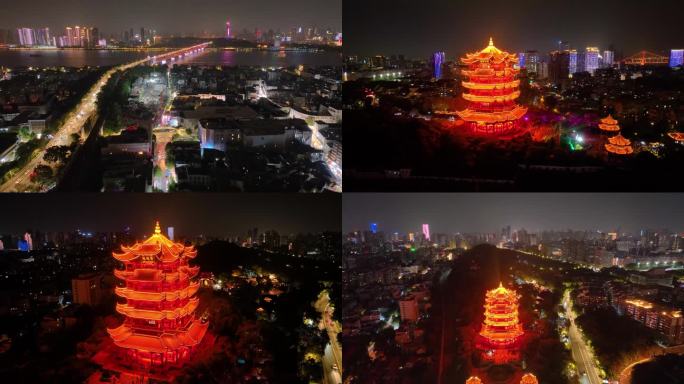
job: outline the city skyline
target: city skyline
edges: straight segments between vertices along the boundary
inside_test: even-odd
[[[598,46],[603,50],[614,44],[615,50],[628,56],[642,50],[664,51],[684,46],[684,42],[677,32],[679,5],[677,1],[667,0],[659,2],[657,7],[646,7],[643,3],[635,1],[603,1],[598,3],[582,0],[570,6],[564,2],[543,2],[535,0],[524,0],[514,4],[498,0],[491,1],[485,12],[479,3],[458,1],[436,1],[416,3],[404,1],[396,2],[381,0],[368,3],[357,0],[344,1],[343,13],[356,15],[344,20],[346,55],[402,54],[412,58],[426,58],[436,51],[445,51],[447,60],[452,61],[464,52],[474,52],[491,36],[499,47],[515,53],[531,49],[547,52],[558,48],[558,41],[568,41],[571,47],[579,50],[589,46]]]
[[[3,207],[3,219],[0,225],[0,234],[19,233],[28,229],[46,232],[80,230],[95,232],[109,232],[122,231],[128,226],[134,234],[142,235],[151,233],[157,220],[163,228],[174,227],[176,234],[184,236],[205,235],[209,236],[232,235],[243,233],[250,228],[262,230],[275,230],[283,234],[289,234],[340,230],[340,199],[334,196],[310,196],[287,194],[280,195],[276,197],[272,194],[194,194],[157,195],[131,194],[44,194],[0,195],[0,203]]]
[[[0,29],[11,29],[25,27],[36,28],[49,27],[51,31],[63,31],[66,26],[73,25],[94,26],[107,35],[132,28],[150,28],[165,34],[199,34],[205,31],[220,36],[225,35],[225,22],[230,19],[232,31],[238,32],[244,29],[267,28],[286,30],[290,28],[314,26],[341,29],[341,0],[298,0],[296,5],[272,0],[262,0],[260,7],[255,7],[253,2],[242,0],[227,2],[216,0],[207,0],[191,2],[150,0],[146,1],[123,0],[118,2],[98,3],[75,0],[56,7],[53,3],[42,0],[28,3],[13,3],[3,6],[3,11],[0,15]],[[51,12],[45,12],[49,7]]]
[[[558,193],[554,194],[521,193],[517,194],[439,194],[421,193],[373,194],[357,193],[343,196],[343,231],[368,230],[370,223],[378,223],[378,232],[391,233],[419,232],[422,224],[430,224],[430,233],[491,233],[500,231],[502,227],[510,226],[514,229],[525,229],[529,231],[552,230],[594,230],[611,231],[619,228],[621,232],[633,233],[643,229],[664,229],[679,231],[684,229],[684,207],[678,194],[619,193],[615,194]]]

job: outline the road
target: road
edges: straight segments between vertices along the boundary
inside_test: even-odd
[[[570,297],[569,290],[566,290],[563,299],[563,306],[565,310],[565,314],[570,323],[568,335],[570,340],[572,352],[572,356],[578,368],[580,375],[580,382],[592,384],[601,384],[602,381],[598,374],[598,369],[595,364],[595,359],[591,351],[584,340],[575,322],[576,315],[572,309],[572,301]]]
[[[437,382],[438,384],[442,384],[442,379],[444,371],[444,357],[446,326],[447,326],[446,317],[446,308],[445,295],[443,292],[440,294],[441,298],[441,314],[442,318],[441,325],[440,348],[440,352],[438,365]],[[440,277],[439,284],[443,286],[446,282],[449,275],[452,269],[448,269],[442,273]]]
[[[188,47],[153,57],[143,59],[114,67],[107,71],[90,89],[84,96],[79,103],[72,114],[68,115],[64,123],[42,149],[24,166],[12,177],[0,186],[0,192],[23,192],[29,190],[32,185],[30,178],[32,171],[39,165],[43,163],[43,155],[46,149],[52,146],[69,145],[71,142],[71,134],[78,133],[90,117],[96,118],[97,109],[96,100],[99,93],[115,72],[129,69],[136,66],[150,62],[155,62],[161,58],[172,57],[183,52],[194,49],[200,49],[199,46]],[[45,192],[48,187],[42,187],[41,192]],[[201,50],[207,45],[202,44]]]
[[[154,187],[159,190],[164,192],[168,192],[169,184],[170,180],[175,180],[175,171],[172,169],[167,169],[166,158],[166,145],[171,142],[174,134],[176,130],[172,128],[166,128],[161,127],[153,129],[156,138],[156,142],[154,150],[154,164],[160,168],[161,172],[161,178],[154,174]]]

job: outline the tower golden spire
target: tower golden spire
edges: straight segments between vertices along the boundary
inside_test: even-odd
[[[489,46],[493,46],[494,45],[493,43],[493,39],[494,38],[490,37],[489,42]]]
[[[157,234],[161,234],[161,231],[160,227],[159,222],[157,219],[155,226],[155,228],[154,233]]]

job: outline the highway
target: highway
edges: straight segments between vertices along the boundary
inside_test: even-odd
[[[580,383],[601,384],[602,381],[598,374],[598,369],[595,364],[595,359],[591,351],[583,339],[575,321],[576,315],[572,309],[572,301],[570,297],[569,290],[564,293],[563,302],[563,306],[565,310],[565,314],[570,323],[568,335],[571,343],[572,356],[577,366],[580,376]]]
[[[92,117],[96,120],[97,109],[96,100],[99,93],[109,80],[114,73],[125,70],[150,62],[156,62],[163,59],[177,56],[180,58],[183,53],[188,51],[202,49],[208,45],[208,43],[181,49],[114,67],[108,70],[91,88],[83,97],[73,112],[67,116],[65,122],[49,140],[47,144],[34,155],[29,162],[16,172],[14,176],[7,180],[4,184],[0,186],[0,192],[25,192],[30,190],[33,184],[30,179],[31,172],[39,165],[43,163],[43,155],[46,149],[52,146],[69,145],[71,142],[71,135],[75,133],[80,133],[82,126]],[[40,192],[46,192],[49,187],[45,186],[40,188]]]

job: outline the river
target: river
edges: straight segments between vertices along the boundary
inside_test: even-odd
[[[0,66],[13,68],[20,67],[46,67],[59,66],[72,67],[95,66],[109,66],[121,64],[160,53],[159,51],[89,50],[68,49],[38,50],[7,50],[0,50]],[[306,66],[341,65],[342,61],[340,53],[334,52],[300,52],[290,51],[282,53],[267,51],[227,51],[210,49],[206,53],[183,60],[184,64],[202,65],[247,66],[292,66],[302,64]]]

